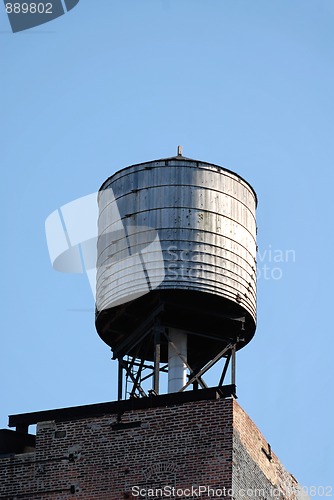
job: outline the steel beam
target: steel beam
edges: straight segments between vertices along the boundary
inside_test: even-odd
[[[161,341],[160,330],[158,327],[154,333],[154,357],[153,378],[153,387],[152,387],[156,394],[159,394],[159,384],[160,366],[160,362],[161,348],[160,343]]]
[[[199,376],[200,377],[208,370],[228,352],[228,350],[232,348],[232,344],[228,344],[219,354],[208,363],[196,374],[191,377],[190,378],[186,384],[181,388],[179,392],[183,392],[186,388],[196,380],[199,380]]]

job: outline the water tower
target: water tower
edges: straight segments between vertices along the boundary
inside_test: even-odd
[[[100,188],[98,197],[99,211],[96,310],[96,327],[100,336],[113,350],[113,358],[119,361],[118,398],[122,399],[125,391],[131,398],[159,394],[159,381],[161,372],[168,373],[168,392],[183,392],[191,385],[193,389],[206,388],[203,374],[220,360],[225,359],[217,386],[222,386],[231,360],[231,385],[235,387],[235,353],[253,338],[256,326],[256,195],[252,187],[237,174],[220,166],[184,157],[179,146],[177,156],[133,165],[122,169],[106,180]],[[151,378],[152,383],[150,391],[143,389],[143,381]],[[126,392],[123,386],[124,373],[127,381]]]
[[[219,166],[182,157],[180,148],[177,156],[127,167],[108,178],[99,191],[98,242],[96,246],[96,193],[61,208],[61,215],[53,212],[49,221],[53,265],[60,270],[78,270],[78,257],[82,257],[90,282],[94,281],[97,267],[96,323],[98,333],[111,348],[119,364],[119,399],[128,399],[9,416],[9,425],[17,430],[0,429],[0,498],[32,498],[88,498],[92,500],[132,498],[193,498],[197,497],[252,498],[262,491],[261,497],[278,497],[293,500],[306,498],[296,480],[283,466],[260,431],[235,399],[235,352],[246,345],[254,335],[256,322],[255,233],[256,196],[250,185],[236,174]],[[213,387],[206,388],[203,374],[220,360],[222,365]],[[37,424],[37,437],[28,434],[29,425]],[[232,383],[222,384],[231,373]]]

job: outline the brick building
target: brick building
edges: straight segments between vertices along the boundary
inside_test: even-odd
[[[229,392],[229,385],[222,389],[213,388],[176,394],[172,394],[12,416],[9,423],[22,431],[27,429],[28,424],[37,423],[36,443],[31,442],[25,432],[1,431],[2,445],[0,460],[0,498],[8,500],[21,499],[60,500],[70,499],[101,500],[119,500],[129,498],[249,498],[277,498],[292,499],[299,498],[297,492],[298,484],[294,477],[286,471],[256,426]]]

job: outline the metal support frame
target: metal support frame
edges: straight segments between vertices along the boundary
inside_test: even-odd
[[[168,365],[166,364],[160,366],[160,351],[159,344],[157,344],[156,356],[153,364],[146,363],[145,360],[138,359],[133,356],[128,356],[126,360],[122,358],[118,358],[119,367],[118,368],[118,400],[122,400],[124,387],[123,384],[123,377],[125,372],[125,399],[129,396],[130,398],[141,397],[146,397],[147,395],[142,386],[143,382],[152,377],[152,389],[147,392],[151,395],[159,395],[159,378],[160,372],[168,373]],[[128,388],[130,384],[131,389]]]
[[[231,384],[235,386],[236,380],[236,352],[238,342],[244,340],[238,338],[227,345],[210,361],[200,368],[193,369],[189,364],[182,354],[178,352],[174,343],[170,340],[167,328],[163,328],[159,325],[155,325],[152,329],[150,338],[154,343],[154,356],[153,363],[145,362],[145,359],[137,359],[136,356],[127,356],[126,360],[121,356],[118,357],[118,400],[123,399],[123,379],[124,373],[126,378],[125,393],[125,398],[143,397],[158,395],[160,388],[160,372],[168,373],[168,364],[161,365],[161,349],[162,337],[169,343],[188,368],[189,372],[187,383],[178,392],[183,392],[192,384],[194,390],[209,388],[203,379],[203,375],[219,361],[225,357],[225,361],[218,386],[222,387],[230,364],[231,362]],[[152,377],[152,388],[146,393],[142,386],[142,382]],[[147,336],[149,332],[146,332],[143,337]],[[130,383],[131,389],[127,390]]]
[[[136,397],[136,391],[138,391],[140,396],[144,397],[148,396],[142,388],[140,382],[141,377],[141,373],[143,369],[144,363],[144,359],[138,364],[135,357],[132,357],[130,360],[126,361],[123,359],[119,358],[119,362],[125,371],[127,380],[130,379],[133,385],[131,392],[129,393],[130,397]],[[139,368],[134,375],[133,368],[136,364]]]
[[[226,357],[226,359],[222,372],[218,386],[222,386],[229,366],[230,361],[232,360],[231,367],[231,384],[235,385],[236,381],[236,349],[237,345],[236,343],[234,344],[229,346],[229,351]]]
[[[221,359],[232,346],[230,344],[226,347],[216,356],[195,374],[194,371],[192,376],[191,374],[188,381],[179,392],[183,392],[186,388],[196,380],[200,381],[201,375],[202,375],[212,367],[215,363]]]

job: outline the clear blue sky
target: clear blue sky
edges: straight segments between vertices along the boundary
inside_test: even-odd
[[[71,12],[49,23],[29,31],[12,34],[3,6],[0,11],[1,75],[1,169],[2,287],[0,378],[1,383],[0,424],[5,428],[9,414],[112,400],[116,398],[116,363],[110,360],[110,350],[95,333],[92,295],[85,275],[58,274],[51,268],[44,233],[44,220],[56,207],[97,190],[104,180],[122,166],[175,154],[178,143],[183,145],[185,156],[220,164],[238,172],[254,186],[259,198],[258,212],[260,267],[269,266],[269,279],[261,277],[258,284],[258,327],[254,340],[238,355],[238,401],[254,420],[286,467],[305,485],[333,485],[334,413],[333,264],[334,98],[334,4],[333,0],[82,0]],[[277,253],[292,250],[285,262],[277,262],[267,254],[270,248]],[[206,382],[217,383],[214,374]]]

